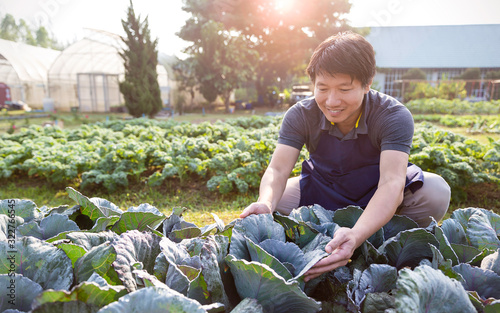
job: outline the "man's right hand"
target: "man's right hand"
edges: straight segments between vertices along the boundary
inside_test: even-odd
[[[267,201],[262,201],[260,202],[255,202],[251,204],[243,210],[239,217],[244,218],[252,214],[270,214],[273,212],[271,202]]]

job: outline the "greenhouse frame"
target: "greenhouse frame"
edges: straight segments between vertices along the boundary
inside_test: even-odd
[[[54,109],[64,111],[77,110],[81,112],[108,112],[123,105],[123,99],[119,89],[119,81],[124,79],[124,62],[119,53],[125,49],[124,43],[118,35],[98,30],[88,30],[91,32],[85,38],[73,44],[64,50],[53,63],[48,72],[49,89],[48,98],[53,100]],[[167,70],[158,63],[157,68],[159,85],[162,91],[162,99],[165,104],[169,98],[169,84]]]
[[[51,65],[61,52],[56,50],[42,48],[21,43],[0,39],[0,82],[4,83],[10,87],[11,98],[13,102],[22,102],[26,103],[33,108],[41,108],[48,88],[47,73]]]

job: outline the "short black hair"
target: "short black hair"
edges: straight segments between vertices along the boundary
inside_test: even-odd
[[[347,32],[341,32],[336,35],[330,37],[321,43],[315,50],[312,55],[306,71],[313,83],[314,83],[317,75],[328,74],[333,76],[337,73],[348,74],[353,79],[359,80],[363,86],[367,86],[372,80],[375,75],[376,71],[375,53],[372,45],[361,35],[349,31]]]

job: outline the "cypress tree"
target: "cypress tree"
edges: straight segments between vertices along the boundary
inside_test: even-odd
[[[151,41],[149,26],[147,16],[142,22],[135,14],[132,2],[131,0],[126,19],[121,21],[127,36],[123,40],[128,49],[124,50],[120,55],[124,59],[125,73],[125,80],[119,83],[120,92],[124,95],[125,104],[130,114],[135,117],[139,117],[145,114],[153,118],[162,108],[162,103],[160,90],[158,82],[158,76],[156,68],[158,64],[158,57],[157,47],[158,39]]]

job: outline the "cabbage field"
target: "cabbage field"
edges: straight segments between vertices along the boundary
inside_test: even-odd
[[[117,193],[131,184],[147,184],[154,187],[172,181],[202,181],[211,192],[219,194],[244,193],[257,189],[275,146],[281,117],[251,117],[220,122],[195,124],[143,119],[106,121],[67,130],[33,125],[10,134],[0,134],[0,179],[6,182],[28,177],[55,186],[67,186],[68,204],[56,207],[41,206],[20,196],[0,200],[0,312],[316,312],[500,312],[500,214],[480,205],[455,210],[441,223],[434,222],[424,230],[408,217],[396,216],[355,251],[350,263],[306,283],[302,275],[327,253],[323,249],[339,227],[352,227],[362,212],[361,207],[351,206],[330,212],[317,205],[297,208],[289,215],[255,215],[225,223],[214,213],[212,223],[200,226],[185,220],[186,207],[175,207],[169,213],[151,203],[138,203],[128,208],[121,208],[106,199],[90,196],[95,188]],[[465,198],[467,188],[483,183],[500,185],[500,140],[491,140],[486,144],[423,122],[416,125],[410,161],[427,171],[439,173],[451,185],[453,202]],[[308,154],[303,150],[293,174],[299,174],[300,163]]]
[[[152,186],[158,186],[170,179],[204,181],[208,190],[224,194],[233,192],[242,193],[257,189],[262,175],[274,150],[281,118],[277,117],[252,116],[248,118],[239,118],[223,122],[194,124],[144,119],[137,119],[129,121],[118,120],[86,125],[70,130],[32,125],[13,134],[0,135],[0,179],[7,181],[22,177],[31,177],[44,180],[51,184],[76,187],[84,191],[88,187],[97,187],[112,192],[131,184],[146,183]],[[423,170],[441,174],[452,188],[452,197],[456,200],[463,198],[464,190],[468,185],[484,182],[500,183],[500,140],[490,142],[486,145],[470,138],[437,128],[426,122],[417,124],[410,158],[410,162],[420,166]],[[304,148],[293,172],[299,174],[301,161],[308,155]]]
[[[424,230],[409,218],[397,215],[355,251],[351,263],[305,283],[302,276],[310,267],[326,255],[324,248],[339,227],[352,227],[362,212],[362,208],[351,206],[333,212],[316,205],[297,208],[289,215],[252,215],[244,219],[237,219],[226,225],[214,214],[214,223],[200,227],[182,218],[183,208],[175,208],[168,217],[150,204],[144,203],[124,211],[105,199],[88,197],[69,187],[68,194],[75,204],[53,208],[40,207],[28,200],[10,199],[0,201],[0,284],[2,288],[0,312],[298,312],[500,312],[500,215],[481,208],[458,209],[439,226],[435,221]]]

